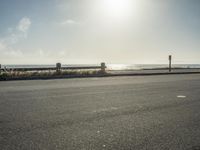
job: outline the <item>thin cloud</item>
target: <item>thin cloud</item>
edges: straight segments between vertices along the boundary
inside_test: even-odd
[[[36,52],[36,56],[43,57],[46,55],[44,50],[40,48],[40,50],[39,48]]]
[[[4,50],[6,47],[6,45],[2,42],[0,42],[0,51]]]
[[[17,29],[22,32],[26,33],[29,29],[31,25],[31,21],[30,18],[25,17],[21,19],[18,24]]]
[[[6,51],[5,51],[4,55],[8,57],[19,57],[17,58],[22,57],[24,56],[24,55],[22,51],[20,50],[18,50],[10,48]]]
[[[8,32],[7,36],[1,38],[0,40],[4,42],[2,43],[5,45],[9,45],[7,46],[12,45],[18,43],[19,41],[27,38],[28,32],[31,26],[31,22],[30,18],[24,17],[18,22],[18,23],[16,27],[14,28],[10,28],[6,29],[8,30]]]
[[[80,23],[76,21],[71,19],[68,19],[63,21],[59,24],[62,26],[69,25],[75,25],[80,24]]]
[[[7,30],[8,32],[6,36],[2,37],[0,37],[0,43],[1,59],[4,59],[10,57],[10,58],[15,57],[19,58],[23,56],[24,55],[22,51],[18,49],[13,48],[13,45],[17,43],[22,40],[26,39],[27,37],[28,32],[31,26],[31,19],[26,17],[22,17],[24,18],[20,19],[16,26],[13,28],[9,27]]]

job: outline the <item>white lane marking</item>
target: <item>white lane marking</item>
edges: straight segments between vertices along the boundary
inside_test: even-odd
[[[186,96],[182,95],[178,95],[177,98],[186,98]]]
[[[117,110],[119,108],[115,107],[111,107],[111,110]]]
[[[117,110],[119,108],[115,107],[112,107],[108,108],[104,108],[97,110],[91,111],[94,113],[107,112],[108,111]]]

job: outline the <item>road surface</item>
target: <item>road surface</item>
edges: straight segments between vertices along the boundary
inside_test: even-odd
[[[0,82],[0,149],[5,150],[105,150],[192,150],[200,148],[200,75],[173,75],[151,76],[119,77],[76,79],[46,80],[24,81],[16,81]]]

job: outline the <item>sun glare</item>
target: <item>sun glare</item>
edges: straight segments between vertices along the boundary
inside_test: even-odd
[[[136,3],[133,3],[134,0],[102,0],[102,7],[103,7],[102,9],[104,12],[106,16],[111,17],[125,17],[129,16],[133,14],[136,8]]]

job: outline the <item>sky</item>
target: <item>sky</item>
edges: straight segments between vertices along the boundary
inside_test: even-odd
[[[173,63],[184,64],[195,64],[200,63],[200,0],[0,0],[0,64],[54,64],[58,62],[65,64],[94,64],[102,62],[110,63],[141,64],[163,64],[168,63],[168,55],[173,55]]]

